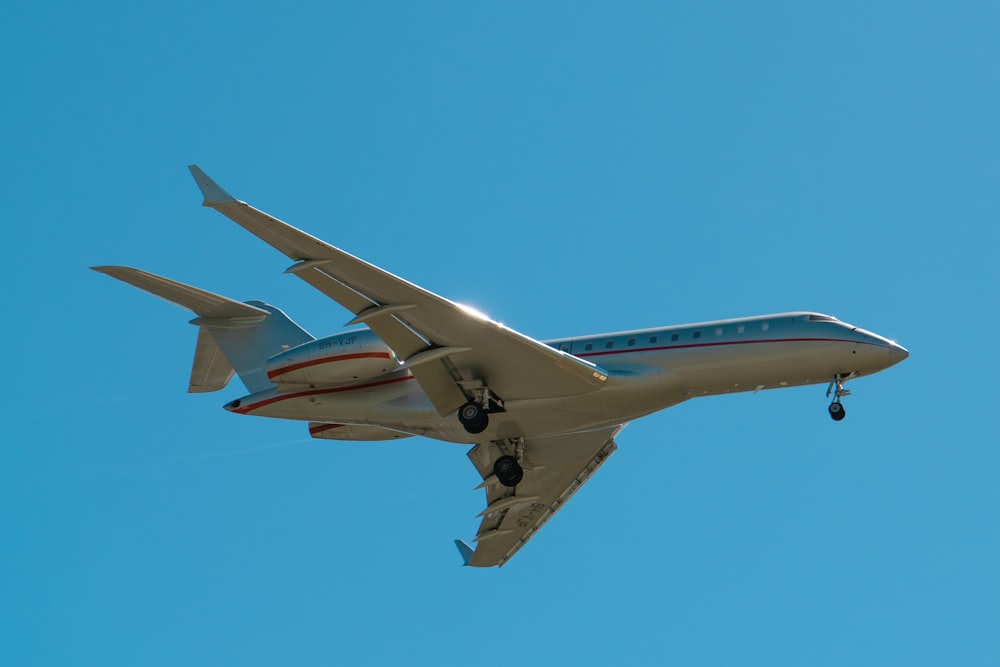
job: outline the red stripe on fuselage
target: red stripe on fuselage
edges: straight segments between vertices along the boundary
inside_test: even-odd
[[[308,367],[321,364],[361,358],[379,358],[390,359],[392,355],[382,352],[373,352],[369,353],[355,353],[311,360],[268,371],[268,378],[272,379],[286,373]]]
[[[362,385],[355,385],[344,387],[319,389],[282,394],[259,401],[255,403],[238,407],[231,411],[241,414],[247,414],[252,411],[277,402],[290,399],[319,395],[337,393],[365,389],[415,379],[413,375],[400,377]]]

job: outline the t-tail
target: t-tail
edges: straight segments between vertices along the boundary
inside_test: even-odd
[[[199,329],[188,392],[208,392],[220,390],[228,384],[234,373],[238,374],[249,392],[254,393],[275,387],[266,373],[267,359],[283,351],[313,340],[312,336],[278,309],[259,301],[240,302],[134,268],[121,266],[101,266],[91,268],[186,308],[199,316],[190,321]]]

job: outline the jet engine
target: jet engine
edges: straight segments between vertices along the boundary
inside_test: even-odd
[[[398,363],[392,350],[370,330],[358,330],[317,339],[285,351],[269,359],[266,368],[268,378],[274,383],[332,386],[348,385],[356,383],[398,370]]]
[[[313,438],[345,441],[384,441],[412,437],[411,434],[376,426],[360,425],[348,425],[332,423],[320,423],[310,422],[309,427],[310,433]]]

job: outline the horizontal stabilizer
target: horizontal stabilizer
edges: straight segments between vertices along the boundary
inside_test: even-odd
[[[259,301],[244,303],[150,273],[126,266],[98,266],[91,269],[115,278],[188,309],[199,316],[190,322],[200,328],[189,384],[189,393],[216,391],[226,386],[235,371],[251,393],[272,389],[274,385],[265,374],[268,358],[283,351],[313,340],[312,336],[292,321],[280,310]]]
[[[188,309],[204,318],[223,319],[262,318],[269,315],[268,311],[144,271],[126,266],[96,266],[93,270],[110,276]]]

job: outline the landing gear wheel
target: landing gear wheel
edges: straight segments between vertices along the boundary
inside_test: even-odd
[[[523,469],[513,456],[506,455],[498,458],[493,467],[494,473],[503,486],[514,487],[523,479]]]
[[[458,418],[467,432],[473,434],[477,434],[483,432],[487,428],[489,421],[488,415],[481,405],[475,402],[470,402],[463,405],[458,411]]]
[[[826,393],[827,397],[833,396],[832,402],[829,407],[829,412],[832,419],[836,421],[840,421],[844,419],[846,415],[846,411],[841,403],[841,399],[851,394],[850,390],[844,388],[844,384],[847,380],[857,376],[859,373],[855,371],[850,373],[844,374],[839,373],[834,375]]]

